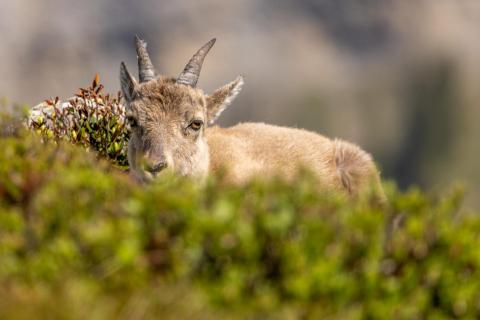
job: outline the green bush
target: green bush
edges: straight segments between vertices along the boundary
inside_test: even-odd
[[[64,140],[82,146],[88,150],[92,149],[97,152],[99,156],[110,159],[115,164],[124,168],[128,167],[127,156],[127,142],[130,134],[126,127],[124,106],[120,102],[121,96],[119,91],[116,96],[103,93],[104,86],[99,83],[99,77],[97,74],[89,88],[80,88],[73,98],[68,99],[68,101],[60,101],[58,97],[46,100],[41,104],[32,109],[28,123],[29,128],[42,135],[44,139],[57,141]]]
[[[4,135],[0,140],[0,289],[0,318],[133,319],[233,318],[312,319],[474,319],[480,317],[480,217],[460,208],[461,190],[437,199],[413,189],[403,194],[390,185],[387,189],[390,208],[381,208],[367,198],[354,203],[334,194],[318,194],[307,175],[291,186],[279,181],[266,182],[256,181],[244,187],[227,186],[214,176],[205,186],[198,186],[192,181],[171,177],[149,186],[136,185],[121,171],[81,149],[62,142],[52,144],[20,130],[16,135]]]

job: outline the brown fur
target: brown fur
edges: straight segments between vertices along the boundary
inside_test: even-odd
[[[280,127],[261,123],[243,123],[230,128],[213,127],[208,129],[206,135],[210,150],[210,169],[215,172],[227,166],[227,179],[235,183],[244,183],[256,177],[270,177],[279,175],[288,180],[295,178],[299,172],[299,168],[305,168],[314,173],[322,187],[347,191],[350,195],[355,196],[363,189],[372,187],[381,192],[379,176],[371,157],[357,146],[340,140],[333,141],[315,133],[300,129]]]
[[[209,127],[233,100],[241,89],[243,82],[241,76],[207,96],[202,90],[186,85],[176,83],[175,79],[161,76],[153,80],[138,84],[122,63],[121,76],[122,89],[126,101],[127,117],[132,123],[132,137],[129,144],[129,160],[132,172],[141,180],[150,180],[160,175],[164,168],[189,176],[204,177],[209,173],[225,170],[226,177],[231,183],[242,184],[256,177],[282,176],[286,179],[293,179],[302,167],[308,169],[317,177],[320,186],[330,189],[341,190],[354,197],[366,190],[373,188],[378,195],[383,196],[379,175],[370,155],[355,145],[339,140],[331,140],[318,134],[300,129],[280,127],[261,123],[243,123],[229,128]],[[162,170],[154,171],[150,169],[160,162]]]

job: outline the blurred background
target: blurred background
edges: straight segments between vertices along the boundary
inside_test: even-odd
[[[148,41],[150,54],[159,73],[176,76],[196,50],[212,37],[217,37],[217,43],[205,62],[198,86],[209,92],[243,74],[246,79],[246,85],[234,104],[222,114],[220,124],[226,126],[242,121],[258,121],[311,129],[332,137],[337,137],[356,142],[372,154],[381,168],[383,177],[395,180],[403,189],[414,184],[433,191],[444,190],[456,182],[463,182],[468,188],[468,204],[480,206],[480,110],[480,0],[236,0],[178,0],[174,1],[152,0],[0,0],[0,96],[12,102],[25,103],[32,106],[50,97],[69,98],[79,87],[88,86],[97,72],[109,93],[119,90],[118,74],[120,61],[125,61],[132,72],[136,71],[136,59],[132,36],[137,33]]]

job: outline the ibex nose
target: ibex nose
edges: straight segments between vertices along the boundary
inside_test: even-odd
[[[166,161],[161,161],[159,162],[148,164],[145,165],[145,170],[153,174],[155,174],[161,171],[167,167],[168,165]]]

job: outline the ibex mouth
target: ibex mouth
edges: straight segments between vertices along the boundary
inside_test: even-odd
[[[163,173],[161,172],[152,172],[154,173],[147,171],[140,171],[142,172],[138,175],[137,176],[141,182],[146,183],[146,184],[151,183],[159,179],[159,176]]]
[[[141,179],[145,182],[151,182],[157,179],[167,171],[169,171],[168,168],[169,168],[167,164],[163,164],[163,163],[160,165],[158,165],[154,167],[150,167],[144,168],[140,171]]]
[[[142,177],[144,182],[152,182],[157,177],[158,173],[152,173],[147,171],[143,171],[142,173],[143,177]]]

